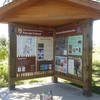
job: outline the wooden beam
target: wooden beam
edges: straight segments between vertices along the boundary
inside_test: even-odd
[[[91,96],[92,92],[92,39],[93,25],[93,21],[91,20],[86,20],[83,24],[82,26],[83,28],[84,41],[83,54],[83,73],[84,87],[83,86],[84,90],[84,95],[89,96]]]
[[[66,76],[58,74],[55,75],[55,76],[69,81],[79,85],[82,86],[84,86],[84,82],[80,80],[76,79]]]
[[[56,30],[54,30],[53,37],[53,52],[54,64],[53,68],[54,74],[53,78],[52,76],[52,80],[55,84],[56,83],[58,82],[58,78],[55,73],[55,55],[56,43]]]
[[[8,71],[9,76],[8,74],[9,80],[9,85],[8,83],[9,87],[10,91],[11,90],[15,89],[15,80],[14,80],[16,77],[16,49],[17,51],[16,46],[16,36],[17,28],[15,24],[11,23],[9,23],[9,68],[8,69],[9,73]]]

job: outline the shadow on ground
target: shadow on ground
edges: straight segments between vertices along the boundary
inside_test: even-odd
[[[67,85],[60,83],[55,84],[53,83],[36,83],[29,85],[30,84],[19,86],[17,86],[15,91],[9,91],[6,87],[5,89],[1,89],[0,92],[1,100],[21,100],[19,99],[24,100],[40,100],[40,93],[46,91],[44,92],[49,92],[47,91],[52,90],[53,94],[53,99],[56,100],[100,100],[100,95],[93,94],[93,96],[89,98],[83,96],[82,94],[82,90],[79,88],[75,87],[71,85]]]

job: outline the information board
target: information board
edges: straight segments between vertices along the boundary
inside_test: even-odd
[[[52,61],[53,59],[53,37],[37,37],[37,55],[38,61],[42,61],[40,60],[45,61]]]
[[[23,35],[17,35],[17,73],[21,73],[32,72],[36,71],[35,70],[36,63],[35,65],[36,57],[35,58],[36,55],[36,38],[32,36],[27,35],[29,36]]]
[[[17,35],[17,57],[32,57],[36,55],[36,50],[35,52],[36,48],[36,38],[31,36],[23,36]]]
[[[56,37],[56,53],[55,51],[56,56],[67,56],[67,37]]]
[[[44,29],[42,30],[43,29],[34,28],[27,26],[18,26],[17,41],[17,72],[19,73],[26,72],[30,72],[32,71],[31,69],[36,69],[35,71],[45,71],[52,70],[53,66],[53,33],[52,31],[48,31]],[[34,70],[33,71],[34,72]]]
[[[67,73],[67,57],[60,56],[56,56],[55,59],[55,70],[63,73]]]
[[[83,49],[82,51],[83,47],[83,36],[82,35],[79,35],[75,36],[69,36],[68,39],[68,55],[75,55],[82,56],[82,53]]]
[[[78,77],[82,77],[82,59],[79,57],[69,57],[68,60],[68,73],[74,75],[76,75]]]

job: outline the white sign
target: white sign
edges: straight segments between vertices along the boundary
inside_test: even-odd
[[[68,62],[68,72],[69,74],[73,74],[74,76],[74,59],[69,59]]]
[[[52,37],[37,37],[37,56],[40,56],[41,55],[42,60],[47,60],[50,61],[53,60],[53,38]],[[39,44],[41,44],[42,47],[39,47]],[[43,46],[42,45],[43,45]],[[40,53],[41,52],[41,53]],[[39,57],[38,58],[39,58]],[[39,60],[39,59],[38,60]]]
[[[17,57],[28,57],[35,56],[36,52],[35,54],[36,50],[35,52],[36,46],[36,42],[35,37],[29,36],[22,36],[18,35],[17,38]]]

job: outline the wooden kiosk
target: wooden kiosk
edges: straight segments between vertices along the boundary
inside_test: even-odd
[[[56,81],[57,83],[57,78],[59,77],[70,81],[76,84],[83,86],[84,94],[88,96],[91,96],[92,88],[91,89],[92,73],[92,32],[93,20],[95,19],[99,19],[100,17],[100,4],[91,0],[14,0],[14,1],[0,8],[0,22],[7,23],[9,24],[9,89],[15,89],[15,81],[18,80],[28,79],[42,77],[52,76],[55,83]]]

